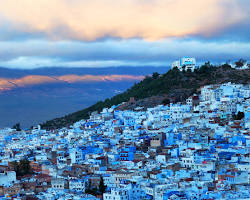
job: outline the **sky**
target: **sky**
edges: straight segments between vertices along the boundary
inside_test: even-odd
[[[250,0],[244,0],[34,0],[0,0],[0,66],[11,68],[23,68],[28,69],[42,67],[96,67],[119,66],[167,66],[173,61],[183,56],[195,56],[198,62],[210,61],[216,63],[236,60],[240,58],[250,60]]]

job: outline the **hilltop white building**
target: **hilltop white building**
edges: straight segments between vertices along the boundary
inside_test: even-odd
[[[187,57],[182,57],[184,58],[180,58],[180,60],[174,61],[172,64],[172,69],[176,67],[181,71],[184,69],[187,71],[189,69],[193,72],[196,66],[196,60],[195,58]]]

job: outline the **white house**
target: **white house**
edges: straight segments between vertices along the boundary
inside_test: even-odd
[[[7,186],[13,184],[15,181],[16,183],[16,172],[14,171],[3,171],[5,172],[0,172],[0,186]]]
[[[63,178],[55,178],[51,180],[51,184],[52,188],[57,189],[63,190],[65,186],[66,182]]]
[[[129,194],[127,190],[126,189],[116,188],[112,188],[110,193],[104,193],[103,195],[103,199],[106,200],[129,200]]]
[[[69,189],[72,190],[78,191],[85,192],[85,181],[83,180],[79,180],[80,179],[76,180],[70,180],[69,183]]]
[[[187,57],[182,57],[184,58],[180,58],[180,60],[176,61],[175,60],[172,64],[172,69],[176,67],[181,71],[184,69],[185,71],[190,70],[193,72],[196,67],[196,60],[195,58]]]

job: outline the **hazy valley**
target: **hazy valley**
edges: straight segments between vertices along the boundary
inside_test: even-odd
[[[124,91],[140,80],[146,75],[155,71],[162,73],[168,71],[169,67],[124,67],[118,68],[114,67],[112,68],[43,68],[31,70],[15,70],[3,68],[0,68],[0,111],[1,115],[0,122],[0,127],[13,126],[14,123],[20,122],[23,128],[28,128],[32,125],[34,125],[56,117],[60,117],[89,106],[100,100],[103,100]],[[55,76],[57,79],[52,80]],[[57,80],[59,76],[61,80]]]

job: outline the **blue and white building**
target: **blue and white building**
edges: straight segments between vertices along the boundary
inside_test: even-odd
[[[186,70],[191,70],[193,72],[196,67],[196,59],[191,57],[182,57],[184,58],[180,58],[179,60],[173,62],[172,65],[172,69],[176,67],[181,71],[183,70],[188,71]]]

